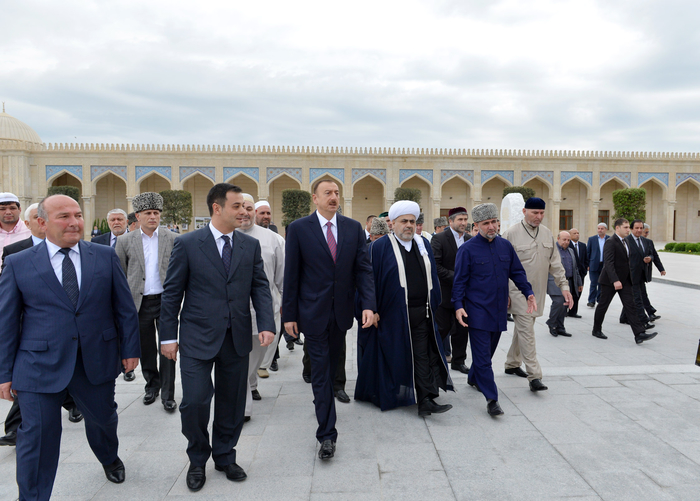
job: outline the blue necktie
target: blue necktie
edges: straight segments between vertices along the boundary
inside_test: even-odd
[[[227,235],[222,235],[221,237],[224,241],[224,245],[222,249],[222,258],[225,270],[227,275],[229,274],[231,262],[232,254],[232,249],[230,243],[230,237]]]
[[[72,261],[69,256],[70,248],[63,248],[58,251],[64,254],[64,258],[62,264],[62,285],[73,305],[75,308],[77,306],[79,294],[79,290],[76,270]]]

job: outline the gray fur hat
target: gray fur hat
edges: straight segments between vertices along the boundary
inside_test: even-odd
[[[498,219],[498,209],[496,205],[492,203],[485,203],[477,206],[472,209],[472,218],[475,223],[487,220]]]
[[[371,235],[385,235],[389,233],[389,229],[387,224],[384,219],[379,217],[375,217],[372,221],[370,232]]]
[[[145,192],[133,197],[132,202],[135,214],[146,210],[156,210],[163,211],[163,198],[159,193],[153,192]]]
[[[424,224],[424,213],[422,212],[420,212],[419,216],[416,220],[416,224]]]
[[[434,219],[434,227],[438,227],[441,226],[443,227],[448,225],[448,222],[446,217],[440,217]]]

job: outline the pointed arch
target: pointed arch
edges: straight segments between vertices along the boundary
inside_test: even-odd
[[[160,191],[172,189],[171,181],[163,174],[157,171],[151,171],[140,179],[138,183],[138,192],[141,193],[151,191],[160,192]]]
[[[370,177],[379,182],[384,188],[386,191],[386,180],[379,175],[373,172],[369,171],[357,175],[359,176],[351,183],[353,187],[359,182],[366,178]]]
[[[82,189],[82,179],[80,178],[72,172],[66,169],[62,169],[51,176],[47,180],[47,186],[60,186],[65,185],[78,186]],[[72,179],[76,184],[69,183],[55,184],[58,179]]]
[[[102,174],[93,181],[93,192],[95,195],[95,218],[105,218],[110,210],[118,208],[128,212],[127,189],[127,185],[124,179],[112,172],[108,172]]]

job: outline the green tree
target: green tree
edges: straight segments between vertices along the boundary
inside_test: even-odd
[[[307,191],[296,189],[287,189],[282,191],[282,211],[284,215],[282,224],[285,228],[294,221],[302,217],[309,215],[311,208],[312,195]]]
[[[394,201],[407,200],[415,202],[420,206],[422,195],[421,190],[416,188],[404,188],[400,187],[395,189],[394,196]]]
[[[163,198],[163,210],[161,216],[161,221],[167,224],[179,225],[190,224],[193,216],[192,195],[189,191],[181,190],[165,190],[159,193]]]
[[[507,195],[511,193],[520,193],[525,201],[536,196],[535,190],[531,188],[523,186],[513,186],[509,187],[505,187],[503,190],[503,199]]]
[[[48,188],[46,197],[59,194],[68,196],[72,198],[77,202],[80,203],[80,192],[79,188],[74,186],[65,185],[63,186],[52,186]]]
[[[646,190],[642,188],[631,188],[627,189],[615,190],[612,194],[615,213],[614,219],[625,218],[631,222],[636,219],[645,220],[646,216],[645,205],[646,207]]]

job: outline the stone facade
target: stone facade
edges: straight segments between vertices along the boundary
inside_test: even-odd
[[[140,192],[182,188],[193,193],[195,217],[207,217],[206,194],[214,183],[226,181],[239,185],[256,199],[270,200],[274,222],[282,223],[281,198],[283,189],[296,188],[308,190],[317,179],[332,179],[340,186],[342,213],[363,223],[366,216],[384,211],[393,203],[393,191],[400,186],[421,189],[427,229],[432,230],[432,220],[455,206],[471,207],[489,201],[500,205],[503,187],[522,184],[533,188],[548,204],[544,224],[556,231],[562,225],[577,227],[585,237],[594,234],[599,218],[613,217],[612,191],[628,187],[644,187],[647,191],[647,219],[652,227],[651,237],[658,241],[700,241],[700,154],[619,152],[547,151],[390,148],[349,148],[327,147],[85,144],[43,144],[25,132],[23,137],[13,137],[1,120],[23,123],[3,113],[0,117],[0,190],[16,192],[25,206],[41,199],[51,185],[74,185],[80,189],[88,234],[95,218],[105,218],[108,209],[118,207],[130,212],[132,197]]]

